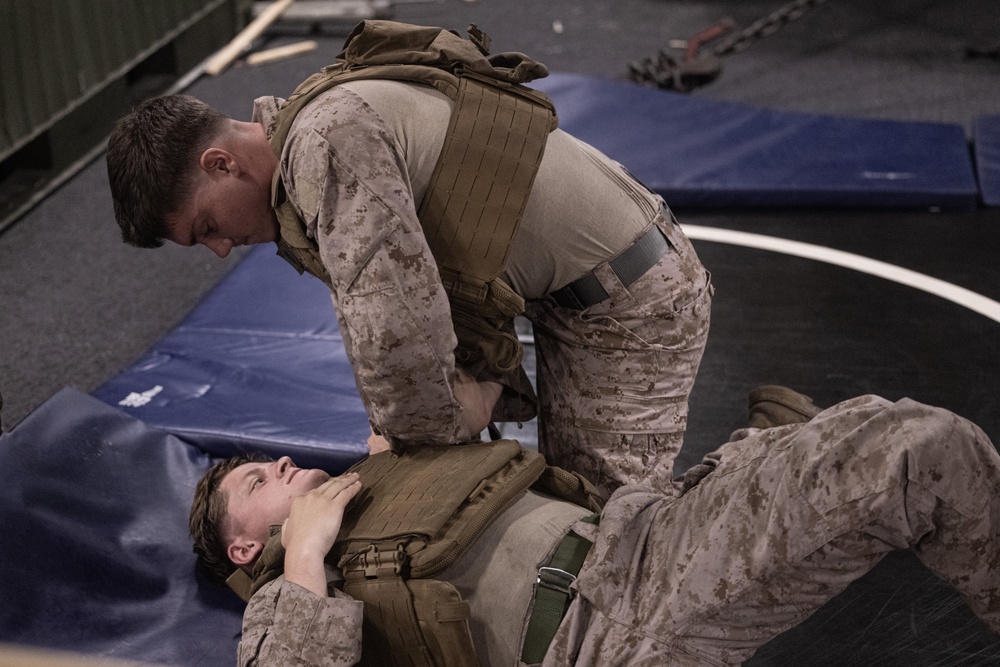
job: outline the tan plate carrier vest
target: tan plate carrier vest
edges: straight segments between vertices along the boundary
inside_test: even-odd
[[[359,473],[364,489],[349,504],[336,542],[327,559],[345,574],[344,592],[364,603],[362,665],[374,667],[477,667],[478,663],[469,626],[469,607],[452,584],[432,578],[456,561],[494,519],[529,487],[598,512],[601,500],[593,486],[579,475],[547,465],[540,454],[525,450],[513,439],[465,445],[413,447],[401,454],[385,452],[364,459],[349,470]],[[267,543],[250,577],[238,570],[227,582],[244,600],[282,573],[284,553],[278,532]]]
[[[521,398],[512,403],[502,400],[498,413],[505,419],[524,421],[535,416],[534,395],[521,367],[523,352],[514,330],[513,318],[523,312],[524,301],[500,278],[544,152],[547,135],[558,126],[554,107],[546,95],[520,84],[547,75],[547,68],[520,53],[501,53],[487,59],[488,37],[470,25],[471,42],[449,31],[385,21],[362,21],[348,38],[336,61],[300,84],[281,107],[271,132],[270,147],[279,158],[295,117],[313,98],[339,84],[362,79],[389,79],[430,85],[454,100],[446,137],[428,188],[416,212],[448,295],[457,339],[456,360],[479,379],[501,378]],[[272,183],[272,200],[280,225],[279,254],[301,272],[309,272],[334,287],[319,255],[317,242],[307,236],[305,225],[285,195],[278,169]]]

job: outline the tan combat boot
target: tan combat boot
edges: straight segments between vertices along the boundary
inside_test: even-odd
[[[775,385],[761,385],[751,391],[748,398],[749,420],[749,426],[756,428],[770,428],[790,424],[807,422],[822,411],[820,407],[814,404],[811,398],[786,387]]]

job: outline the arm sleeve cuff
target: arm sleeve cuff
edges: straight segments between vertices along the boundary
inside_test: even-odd
[[[344,667],[359,663],[361,655],[363,604],[338,591],[331,597],[321,597],[294,583],[282,581],[277,591],[263,589],[251,601],[244,619],[244,637],[241,646],[240,664],[264,666],[295,665],[318,667]],[[253,618],[260,618],[268,627],[256,627]],[[253,652],[254,656],[244,655],[244,650]]]

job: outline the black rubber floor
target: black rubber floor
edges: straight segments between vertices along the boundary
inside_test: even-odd
[[[995,442],[1000,435],[1000,323],[943,298],[862,272],[807,259],[725,244],[696,241],[695,245],[716,284],[712,329],[703,365],[692,398],[692,415],[680,467],[689,466],[742,422],[748,389],[761,382],[790,385],[825,405],[856,395],[872,392],[894,399],[906,396],[948,408],[979,423]],[[952,588],[935,577],[909,553],[893,554],[802,625],[771,641],[748,663],[754,665],[844,665],[927,666],[1000,664],[1000,641],[970,612]],[[681,213],[683,222],[729,228],[820,244],[910,268],[1000,301],[1000,274],[993,259],[1000,248],[995,229],[1000,217],[997,210],[953,217],[924,213],[799,211],[728,214]]]

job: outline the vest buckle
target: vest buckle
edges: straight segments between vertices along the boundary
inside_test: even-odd
[[[405,558],[405,552],[401,543],[393,550],[386,550],[380,551],[376,544],[369,545],[367,549],[357,554],[350,565],[344,569],[362,572],[365,579],[373,579],[388,576],[400,576],[402,571]]]
[[[484,32],[474,23],[470,23],[467,30],[470,40],[477,48],[483,56],[489,56],[489,52],[491,40],[489,36]]]

